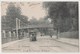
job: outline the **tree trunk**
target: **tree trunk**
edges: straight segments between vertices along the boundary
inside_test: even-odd
[[[57,27],[57,40],[59,37],[59,31]]]

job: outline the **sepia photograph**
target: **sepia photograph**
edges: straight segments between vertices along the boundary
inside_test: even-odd
[[[0,52],[10,52],[14,53],[19,52],[79,52],[79,3],[78,1],[74,2],[70,1],[62,2],[58,1],[60,2],[48,1],[49,2],[44,1],[34,2],[36,1],[32,2],[14,2],[2,1],[1,4],[1,49],[2,51]]]

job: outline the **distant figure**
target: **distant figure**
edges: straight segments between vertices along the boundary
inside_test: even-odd
[[[52,35],[53,35],[51,31],[49,31],[49,34],[52,39]]]
[[[41,35],[42,37],[42,34]]]
[[[41,35],[42,36],[43,36],[42,32]]]
[[[50,34],[51,39],[52,38],[52,34]]]

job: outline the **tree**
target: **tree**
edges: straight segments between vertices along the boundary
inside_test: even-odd
[[[9,3],[8,8],[7,6],[6,19],[7,23],[6,23],[8,27],[11,27],[9,29],[13,30],[11,29],[16,28],[16,18],[20,19],[21,23],[21,26],[26,26],[26,25],[28,22],[28,17],[23,15],[21,15],[21,8],[13,3]]]
[[[73,8],[69,8],[69,5],[68,2],[45,2],[43,3],[43,6],[48,11],[48,16],[52,19],[52,23],[53,23],[54,27],[53,29],[57,30],[57,34],[58,32],[66,32],[66,31],[69,31],[71,29],[72,25],[76,25],[77,24],[77,21],[78,19],[77,18],[79,17],[77,15],[78,15],[77,8],[75,8],[75,6],[78,7],[78,5],[76,5],[76,3],[74,2],[72,4],[73,5]],[[72,18],[71,18],[72,16],[71,15],[75,16],[76,15],[76,17],[73,17],[77,19],[72,20]],[[74,11],[73,10],[74,14],[72,12],[70,13],[70,10],[72,10],[73,9]],[[73,24],[71,22],[74,22]],[[76,27],[76,26],[73,26],[73,27]],[[75,21],[76,21],[76,24]],[[76,14],[74,15],[74,14]],[[71,3],[70,3],[71,4]],[[74,5],[73,4],[74,4]],[[71,7],[71,6],[70,7]],[[74,9],[75,9],[75,10]],[[72,13],[72,14],[71,13]],[[71,16],[71,17],[70,16]]]
[[[17,7],[15,7],[14,3],[9,3],[7,10],[6,15],[14,18],[17,17],[17,18],[21,15],[21,11],[19,6]]]
[[[38,24],[38,20],[36,18],[32,17],[32,19],[30,19],[29,23],[32,25],[37,25]]]
[[[68,9],[69,7],[70,17],[72,20],[71,22],[72,26],[72,30],[75,30],[73,31],[77,30],[78,32],[78,2],[71,2],[67,3],[67,5]]]
[[[13,30],[11,29],[16,28],[16,18],[20,18],[21,12],[20,7],[15,7],[14,3],[9,3],[8,8],[7,6],[6,18],[7,23],[6,23],[8,27],[11,27],[9,29]]]

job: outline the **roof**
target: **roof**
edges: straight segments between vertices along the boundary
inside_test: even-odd
[[[25,27],[22,28],[52,28],[54,26],[51,24],[41,24],[37,25],[28,25]]]
[[[23,29],[32,28],[53,28],[53,25],[51,24],[41,24],[37,25],[28,25],[24,27],[20,27],[19,29]],[[15,30],[14,28],[13,30]]]

